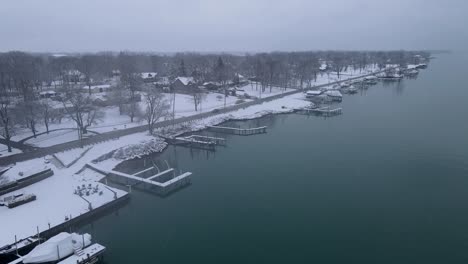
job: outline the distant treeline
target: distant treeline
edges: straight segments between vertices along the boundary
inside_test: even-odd
[[[82,82],[89,84],[104,80],[117,72],[123,74],[145,72],[156,72],[158,77],[166,77],[171,80],[179,76],[192,77],[198,82],[214,81],[221,82],[227,79],[232,79],[235,74],[241,74],[246,77],[252,78],[266,84],[274,84],[287,86],[293,81],[304,83],[315,78],[325,65],[328,71],[335,71],[338,75],[349,67],[362,70],[366,65],[373,64],[383,69],[387,64],[397,64],[403,66],[407,64],[417,64],[422,59],[430,58],[430,53],[425,51],[322,51],[300,52],[277,52],[240,55],[226,54],[179,53],[172,55],[159,55],[143,53],[125,52],[116,53],[104,52],[89,54],[64,55],[42,54],[33,54],[22,52],[14,51],[5,53],[0,53],[0,92],[16,91],[26,97],[29,90],[40,90],[56,81],[66,84],[80,81],[74,73],[78,73],[81,77]]]

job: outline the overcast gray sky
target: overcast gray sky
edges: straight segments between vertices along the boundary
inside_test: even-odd
[[[0,50],[50,51],[75,52],[108,50],[159,51],[163,52],[180,51],[261,51],[284,50],[353,49],[465,49],[468,43],[467,22],[468,1],[462,0],[279,0],[69,0],[3,0],[0,5]]]

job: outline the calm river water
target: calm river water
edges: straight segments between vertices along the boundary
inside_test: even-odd
[[[356,95],[345,96],[342,105],[343,115],[327,119],[297,115],[280,115],[247,122],[242,126],[269,125],[268,134],[249,137],[228,136],[228,146],[213,153],[170,147],[160,156],[150,157],[161,165],[165,159],[173,166],[194,173],[192,185],[165,198],[133,190],[131,202],[117,212],[99,219],[80,230],[92,233],[96,241],[107,246],[106,263],[357,263],[467,263],[468,258],[468,87],[465,80],[468,55],[453,53],[432,61],[428,69],[422,71],[416,80],[405,80],[399,84],[376,85]],[[127,163],[119,169],[127,171],[141,170],[143,165],[142,160]]]

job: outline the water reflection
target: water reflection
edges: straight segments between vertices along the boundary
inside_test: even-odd
[[[229,139],[236,137],[243,137],[243,136],[228,134],[206,130],[201,131],[188,133],[185,135],[199,135],[224,138],[227,140],[227,146],[217,146],[215,150],[197,148],[172,145],[168,146],[162,153],[155,153],[123,162],[116,166],[114,170],[130,174],[134,174],[137,172],[154,167],[157,167],[160,171],[168,169],[168,167],[176,169],[176,171],[183,171],[184,169],[183,164],[179,164],[179,152],[188,154],[191,160],[215,160],[217,151],[221,149],[229,146]],[[286,122],[287,115],[282,115],[276,116],[272,115],[268,115],[257,119],[245,120],[234,120],[225,122],[219,125],[222,126],[244,128],[249,128],[265,126],[272,130],[278,123],[283,124]]]

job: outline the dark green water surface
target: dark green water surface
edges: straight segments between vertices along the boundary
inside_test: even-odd
[[[192,185],[165,198],[134,190],[130,203],[116,212],[95,221],[81,230],[92,233],[96,241],[107,246],[106,263],[125,263],[468,263],[468,83],[466,79],[468,56],[454,53],[432,61],[428,69],[422,71],[416,80],[405,80],[399,84],[379,84],[352,96],[345,96],[342,103],[343,115],[327,119],[297,115],[281,115],[235,124],[241,126],[269,125],[267,134],[248,137],[228,136],[228,146],[213,153],[170,147],[162,155],[150,157],[157,162],[163,160],[180,169],[193,172]],[[143,160],[123,164],[119,169],[129,172],[143,169]]]

